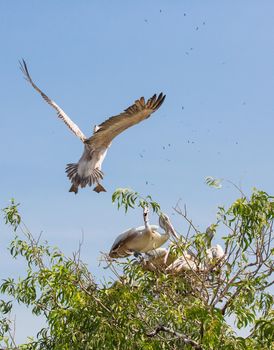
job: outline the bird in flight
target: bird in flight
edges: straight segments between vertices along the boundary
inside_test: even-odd
[[[30,75],[25,61],[20,62],[20,68],[23,73],[25,78],[42,97],[50,105],[56,110],[58,117],[64,121],[64,122],[75,135],[80,138],[84,145],[84,150],[82,155],[77,163],[66,164],[66,173],[72,184],[69,192],[78,193],[78,187],[83,188],[87,186],[96,185],[94,191],[98,193],[107,191],[100,183],[104,175],[101,169],[102,164],[104,159],[113,139],[128,128],[146,119],[161,106],[166,96],[161,93],[157,96],[156,94],[146,101],[143,96],[133,104],[118,115],[109,118],[99,125],[95,126],[91,137],[87,138],[80,129],[56,103],[52,100],[43,92],[39,88],[33,81]]]

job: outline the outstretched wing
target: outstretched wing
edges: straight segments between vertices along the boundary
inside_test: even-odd
[[[25,78],[33,87],[38,93],[40,93],[44,100],[56,110],[57,112],[58,117],[63,120],[65,124],[69,127],[72,132],[84,142],[86,139],[85,135],[83,133],[80,129],[67,115],[58,105],[39,89],[37,85],[33,82],[31,78],[25,61],[22,58],[22,62],[18,62],[20,63],[20,68],[23,73]]]
[[[164,101],[165,97],[162,92],[158,96],[158,98],[156,94],[149,98],[146,103],[144,97],[142,97],[138,100],[136,100],[134,104],[126,109],[124,112],[116,116],[111,117],[98,126],[98,128],[94,135],[84,142],[96,147],[104,146],[107,147],[114,138],[128,128],[142,121],[147,118],[161,106]]]

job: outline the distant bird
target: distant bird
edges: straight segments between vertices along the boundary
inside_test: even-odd
[[[67,164],[66,171],[68,177],[71,181],[72,185],[69,191],[77,194],[79,185],[82,188],[88,185],[96,184],[94,191],[98,192],[106,191],[100,183],[104,175],[101,169],[102,164],[104,159],[113,139],[128,128],[146,119],[161,106],[166,96],[161,93],[158,96],[155,94],[147,101],[142,97],[120,114],[112,117],[108,119],[98,126],[95,126],[91,137],[87,138],[80,129],[66,114],[58,105],[40,90],[31,78],[25,61],[20,62],[20,68],[24,75],[26,80],[30,83],[37,92],[40,93],[44,100],[56,110],[58,115],[71,130],[84,144],[84,151],[78,163]]]
[[[172,226],[168,217],[164,214],[159,215],[159,226],[166,232],[162,234],[158,232],[159,227],[156,225],[150,225],[148,218],[148,209],[144,207],[143,217],[145,226],[130,229],[124,232],[117,237],[112,246],[108,255],[112,258],[118,258],[125,257],[129,256],[133,254],[145,253],[149,251],[153,250],[163,245],[170,237],[172,235],[177,238],[177,235]]]

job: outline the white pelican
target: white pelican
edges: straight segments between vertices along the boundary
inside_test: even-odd
[[[78,163],[67,164],[66,171],[67,175],[71,181],[72,185],[69,191],[77,194],[79,185],[82,188],[88,185],[96,184],[94,190],[98,193],[102,191],[106,191],[100,183],[104,175],[101,169],[102,164],[104,159],[113,139],[118,135],[128,128],[146,119],[161,106],[166,96],[161,93],[157,96],[156,94],[146,101],[143,96],[120,114],[116,116],[111,117],[98,126],[95,126],[91,137],[87,138],[80,129],[66,114],[59,106],[38,88],[31,78],[25,61],[21,60],[20,67],[26,79],[38,93],[40,93],[44,100],[56,110],[58,115],[70,129],[84,144],[84,151]]]
[[[144,222],[145,226],[130,229],[124,232],[117,237],[112,246],[108,255],[112,258],[126,257],[135,253],[145,253],[149,251],[153,250],[163,245],[169,238],[171,233],[176,239],[177,237],[176,233],[174,233],[170,223],[169,218],[164,214],[159,215],[159,226],[166,232],[161,235],[158,231],[159,227],[156,225],[150,225],[148,219],[148,209],[144,207],[144,214],[143,212]]]
[[[206,250],[207,259],[211,262],[214,260],[218,260],[216,261],[223,259],[225,257],[225,253],[222,247],[218,244],[216,246],[212,246],[212,247]]]
[[[145,253],[143,261],[141,261],[142,266],[145,270],[154,271],[163,271],[168,266],[175,260],[174,254],[170,254],[170,250],[165,248],[160,248],[154,249]]]
[[[175,274],[179,273],[183,271],[189,271],[191,270],[197,272],[204,272],[209,271],[212,266],[214,262],[218,264],[225,256],[225,254],[221,246],[217,244],[217,245],[210,248],[206,250],[206,262],[202,264],[198,262],[195,256],[191,251],[187,251],[173,262],[166,268],[166,272]]]
[[[166,272],[175,274],[179,273],[183,271],[188,271],[193,270],[191,271],[196,271],[201,269],[201,267],[194,258],[193,255],[191,255],[186,252],[183,255],[178,258],[173,262],[166,268]]]

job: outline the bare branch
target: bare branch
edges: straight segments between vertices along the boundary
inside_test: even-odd
[[[162,325],[159,325],[155,330],[151,332],[146,334],[149,337],[153,337],[157,335],[158,333],[162,331],[170,334],[178,339],[181,339],[186,345],[190,345],[194,348],[193,349],[199,350],[203,350],[203,347],[183,333],[178,332],[166,327]]]
[[[186,208],[185,206],[185,211],[184,213],[178,205],[175,206],[177,207],[173,207],[173,210],[178,214],[182,216],[189,224],[193,229],[196,232],[194,233],[199,233],[199,231],[192,222],[192,220],[188,219],[186,212]]]

